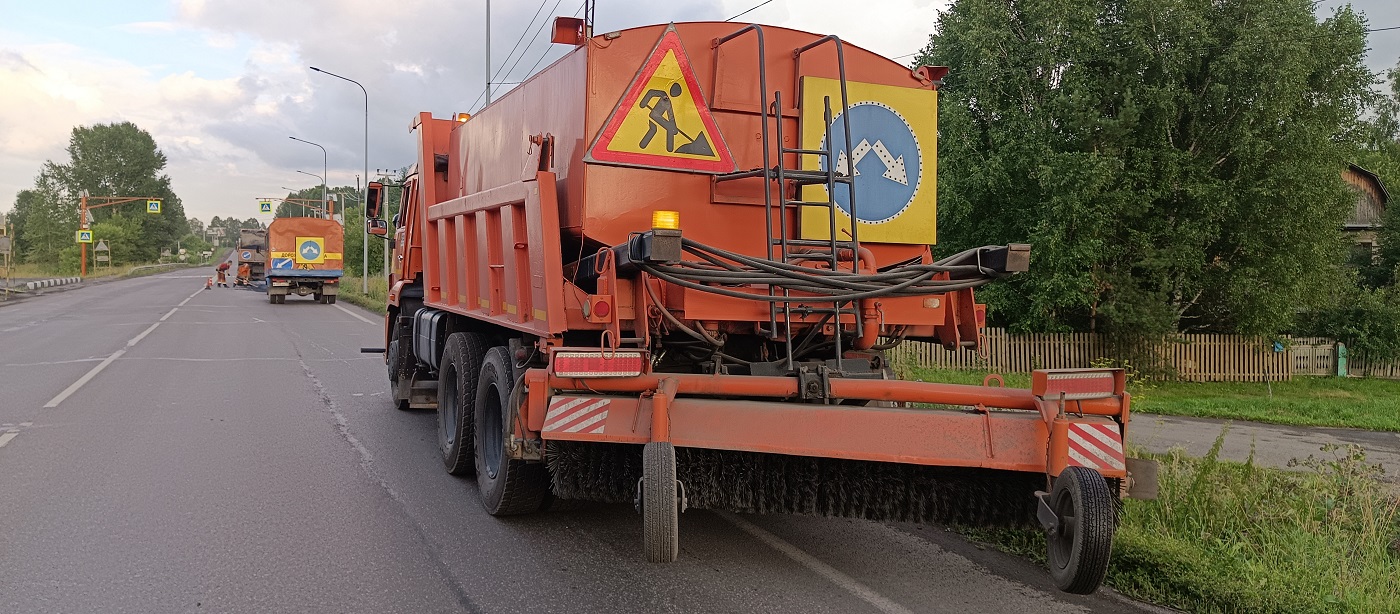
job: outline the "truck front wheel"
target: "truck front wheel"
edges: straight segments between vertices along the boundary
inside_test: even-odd
[[[549,478],[544,464],[511,459],[505,452],[505,440],[513,431],[510,419],[513,386],[511,362],[507,348],[498,346],[490,349],[486,354],[476,386],[475,421],[475,459],[479,494],[485,510],[494,516],[513,515],[539,511],[549,490]]]

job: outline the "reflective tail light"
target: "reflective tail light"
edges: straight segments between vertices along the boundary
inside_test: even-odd
[[[1122,393],[1123,381],[1122,371],[1114,369],[1100,370],[1043,370],[1033,372],[1032,393],[1046,399],[1058,399],[1063,393],[1065,400],[1078,400],[1110,397]]]
[[[638,351],[592,351],[562,350],[552,353],[551,369],[557,377],[581,378],[630,377],[641,375],[647,369],[647,353]]]

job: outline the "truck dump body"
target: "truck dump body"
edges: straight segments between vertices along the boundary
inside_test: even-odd
[[[1080,502],[1102,511],[1134,483],[1121,447],[1130,405],[1121,370],[1037,371],[1031,390],[897,381],[883,351],[912,338],[975,351],[986,314],[973,289],[1029,267],[1028,245],[989,246],[935,259],[937,88],[946,68],[910,69],[833,37],[758,25],[691,23],[648,26],[588,38],[584,25],[560,18],[554,35],[577,48],[480,112],[459,122],[420,114],[411,122],[419,143],[416,166],[404,186],[383,348],[398,407],[438,408],[440,450],[450,473],[476,473],[483,504],[494,515],[535,512],[555,498],[632,502],[643,512],[647,559],[664,562],[676,558],[675,510],[690,505],[740,511],[810,513],[879,519],[1043,526],[1052,533],[1051,570],[1064,590],[1091,592],[1102,579],[1107,559],[1059,564],[1064,544],[1101,548],[1113,533],[1105,518],[1072,515]]]
[[[276,218],[267,229],[269,264],[266,271],[269,300],[280,303],[288,294],[313,295],[318,301],[333,302],[338,292],[338,282],[343,273],[344,230],[341,224],[333,220],[299,217]]]
[[[265,269],[268,256],[266,229],[240,229],[237,251],[237,261],[239,265],[247,263],[250,269],[249,281],[254,283],[262,281],[265,276]]]

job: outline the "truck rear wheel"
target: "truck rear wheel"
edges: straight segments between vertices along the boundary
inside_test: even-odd
[[[477,378],[487,346],[485,338],[478,333],[460,332],[448,336],[440,364],[438,383],[438,434],[443,463],[451,475],[470,475],[475,465],[474,442],[475,407],[477,396]]]
[[[548,473],[544,464],[511,459],[506,455],[505,440],[514,431],[509,420],[512,412],[510,405],[514,383],[509,353],[505,347],[490,348],[485,357],[476,386],[475,421],[475,456],[478,488],[482,504],[488,513],[497,516],[522,514],[539,511],[549,491]]]

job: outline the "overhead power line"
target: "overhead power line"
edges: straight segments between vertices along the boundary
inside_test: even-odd
[[[738,14],[723,20],[727,22],[738,18],[763,6],[772,2],[774,0],[766,0]]]

